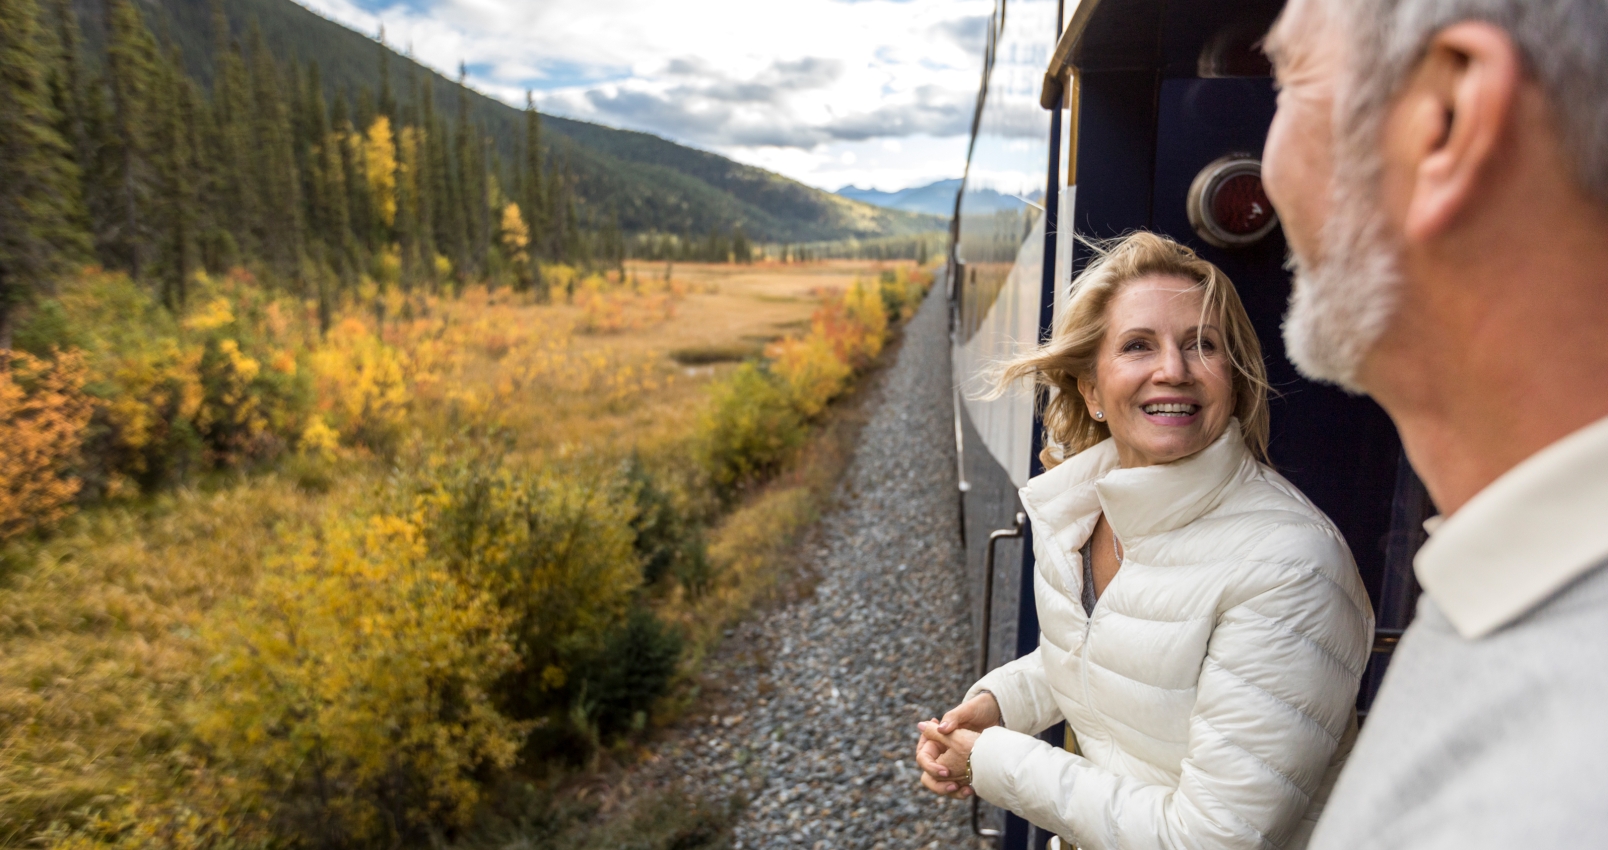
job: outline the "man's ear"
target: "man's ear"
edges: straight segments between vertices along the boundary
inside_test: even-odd
[[[1523,72],[1520,56],[1506,32],[1487,22],[1465,21],[1436,33],[1398,102],[1388,146],[1393,156],[1404,157],[1413,168],[1410,178],[1409,197],[1402,224],[1407,241],[1423,241],[1445,230],[1474,199],[1484,172],[1496,156],[1516,112],[1516,99]]]

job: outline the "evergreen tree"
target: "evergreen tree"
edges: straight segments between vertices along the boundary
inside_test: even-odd
[[[68,146],[59,133],[47,83],[48,56],[43,53],[36,0],[0,0],[0,129],[0,224],[0,350],[10,350],[15,308],[46,288],[64,261],[81,252],[84,243],[72,224],[72,211],[66,202],[77,174]]]
[[[151,160],[153,119],[151,99],[159,62],[155,43],[136,8],[127,0],[108,0],[108,34],[107,83],[112,96],[113,118],[99,144],[106,157],[113,200],[112,218],[102,240],[112,264],[127,269],[134,278],[140,278],[153,241],[148,216],[156,171]]]
[[[82,34],[71,0],[54,0],[56,59],[50,71],[52,103],[56,112],[58,133],[67,145],[70,158],[78,173],[64,188],[64,200],[67,204],[72,228],[80,233],[88,233],[91,226],[81,180],[84,170],[91,161],[93,152],[86,124],[86,74],[82,53]]]
[[[425,137],[425,154],[420,165],[428,178],[421,181],[423,187],[421,192],[432,233],[432,251],[436,254],[452,253],[456,258],[456,233],[459,227],[448,156],[448,135],[445,123],[434,110],[434,82],[426,73],[422,93],[421,122]]]
[[[377,36],[379,59],[379,99],[377,105],[378,112],[392,119],[394,125],[399,123],[396,103],[392,94],[389,57],[392,51],[386,44],[385,31],[382,23]]]
[[[546,215],[547,210],[544,198],[543,159],[540,145],[541,127],[541,117],[535,107],[532,92],[527,90],[527,98],[523,163],[521,171],[521,192],[520,203],[524,220],[532,235],[530,242],[530,259],[533,268],[541,251],[542,235],[547,228]]]
[[[254,143],[250,119],[252,111],[250,87],[242,48],[232,37],[221,0],[212,0],[216,59],[211,111],[207,197],[209,209],[215,211],[205,241],[208,266],[216,272],[241,261],[241,253],[262,256],[262,246],[258,238],[263,217],[261,199],[252,182],[252,152]]]
[[[464,87],[466,83],[466,67],[460,62],[457,120],[455,131],[455,156],[452,185],[456,210],[456,225],[454,234],[455,262],[460,279],[471,274],[474,267],[471,255],[473,239],[472,233],[475,228],[472,179],[469,172],[473,161],[473,146],[468,115],[468,100]]]
[[[257,229],[265,260],[281,275],[299,278],[303,251],[300,182],[296,167],[291,123],[278,67],[266,45],[259,27],[253,22],[248,36],[250,77],[252,93],[252,184],[262,202],[262,216]]]
[[[172,309],[181,309],[187,298],[187,279],[196,262],[196,231],[199,218],[199,169],[196,131],[202,107],[194,86],[183,72],[180,59],[175,49],[156,70],[150,113],[152,121],[153,160],[156,182],[151,218],[156,242],[153,253],[156,270],[160,278],[162,301]]]

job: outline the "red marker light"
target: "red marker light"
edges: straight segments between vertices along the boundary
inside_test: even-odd
[[[1187,202],[1190,221],[1197,234],[1210,244],[1224,248],[1244,247],[1261,240],[1278,224],[1277,215],[1262,186],[1259,159],[1243,155],[1232,155],[1216,160],[1201,171],[1192,183]]]

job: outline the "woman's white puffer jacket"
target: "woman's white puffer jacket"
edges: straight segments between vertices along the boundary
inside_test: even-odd
[[[1031,480],[1019,493],[1032,524],[1036,601],[1042,633],[1039,650],[988,673],[967,696],[989,690],[999,702],[1004,725],[983,731],[971,756],[975,790],[983,798],[1091,850],[1129,848],[1303,848],[1356,733],[1355,695],[1372,643],[1372,611],[1349,550],[1330,520],[1289,482],[1248,453],[1237,423],[1200,454],[1167,465],[1121,469],[1110,439]],[[1081,604],[1082,548],[1103,511],[1126,551],[1122,566],[1087,617]],[[1053,747],[1031,736],[1065,718],[1084,755]]]

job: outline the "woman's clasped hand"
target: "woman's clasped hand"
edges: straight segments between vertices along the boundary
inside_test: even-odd
[[[918,723],[921,739],[918,745],[916,760],[922,772],[922,785],[939,794],[959,799],[971,797],[969,759],[973,746],[983,730],[1001,724],[999,706],[991,693],[983,692],[960,704],[940,718]]]

